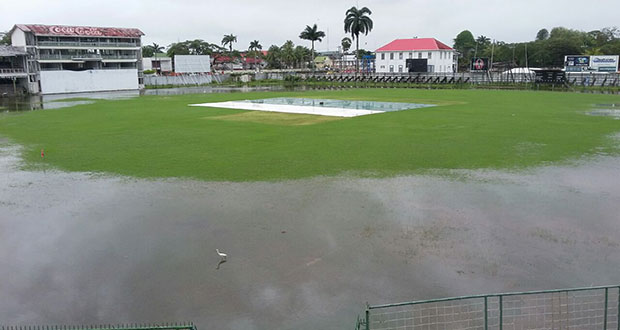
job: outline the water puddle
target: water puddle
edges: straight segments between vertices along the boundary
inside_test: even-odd
[[[481,293],[546,289],[620,283],[620,158],[602,157],[572,166],[551,166],[518,173],[499,171],[454,171],[459,179],[423,175],[376,179],[345,177],[326,177],[280,182],[229,183],[185,180],[148,180],[81,173],[20,170],[19,147],[0,146],[0,320],[6,324],[51,324],[194,321],[200,329],[331,329],[352,327],[365,302],[374,304]],[[226,262],[215,252],[216,248],[228,254]]]

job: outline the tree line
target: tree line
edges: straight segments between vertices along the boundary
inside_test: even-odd
[[[453,48],[459,52],[459,70],[465,70],[469,68],[471,57],[483,57],[492,58],[494,63],[512,67],[564,67],[564,55],[620,55],[620,30],[615,27],[607,27],[597,30],[586,32],[557,26],[549,31],[545,28],[540,29],[532,41],[515,43],[506,43],[502,41],[492,41],[489,37],[482,35],[475,38],[471,32],[467,30],[460,32],[454,40]]]
[[[245,56],[264,59],[268,67],[276,69],[287,68],[305,68],[309,66],[314,70],[315,42],[321,42],[325,35],[324,31],[320,31],[316,23],[311,26],[307,24],[305,28],[299,35],[299,39],[310,41],[311,48],[294,44],[292,40],[288,40],[280,46],[271,44],[266,54],[261,51],[263,47],[258,40],[251,41]],[[167,48],[166,54],[169,58],[178,55],[195,55],[226,56],[233,60],[242,58],[242,53],[233,49],[233,44],[237,42],[237,37],[233,33],[223,36],[220,44],[211,43],[200,39],[184,41],[170,44]],[[373,29],[373,22],[370,18],[371,11],[366,7],[359,9],[354,6],[345,12],[344,27],[344,33],[351,33],[351,38],[345,37],[341,43],[345,53],[351,46],[354,39],[356,44],[356,53],[359,63],[359,57],[370,52],[359,49],[359,40],[360,34],[366,35]],[[151,57],[155,54],[164,52],[164,47],[155,43],[141,47],[143,57]]]

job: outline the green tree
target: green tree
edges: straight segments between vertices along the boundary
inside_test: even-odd
[[[290,40],[288,40],[281,46],[280,51],[280,58],[282,63],[288,68],[292,68],[296,62],[294,47],[294,43]]]
[[[260,53],[260,50],[262,50],[262,46],[258,40],[253,40],[252,42],[251,40],[248,50],[249,50],[248,55],[249,56],[253,56],[255,59],[255,65],[257,64],[259,56],[263,54]]]
[[[474,50],[476,45],[476,41],[472,33],[468,30],[464,30],[458,34],[454,40],[454,44],[453,48],[460,54],[459,63],[459,68],[468,68]]]
[[[346,33],[351,33],[352,38],[356,40],[356,73],[359,72],[359,34],[362,33],[366,35],[372,30],[373,26],[373,20],[369,17],[372,13],[366,6],[358,10],[355,6],[347,10],[345,14],[344,25],[344,29]]]
[[[248,49],[250,51],[257,51],[262,49],[262,46],[258,40],[253,40],[255,41],[250,42],[250,45]]]
[[[157,44],[158,43],[153,43],[151,46],[155,54],[156,53],[162,53],[164,49],[164,47]]]
[[[226,47],[228,44],[230,53],[232,54],[232,51],[233,43],[237,42],[237,38],[235,35],[231,34],[227,35],[224,35],[224,36],[221,42],[222,46]]]
[[[346,37],[341,40],[341,44],[343,53],[346,53],[350,48],[352,44],[352,42],[351,38],[347,37]]]
[[[142,47],[142,56],[145,57],[152,57],[154,54],[154,50],[152,46],[151,45],[147,45]]]
[[[314,42],[316,41],[321,42],[323,37],[325,37],[325,33],[318,30],[317,24],[314,24],[311,28],[308,24],[305,29],[300,33],[299,38],[306,40],[311,40],[311,57],[312,67],[313,73],[315,69],[314,58],[315,54],[314,53]]]
[[[5,33],[1,39],[0,37],[0,45],[11,45],[11,38],[9,34],[10,33]]]
[[[281,55],[280,49],[281,48],[276,45],[272,45],[268,50],[265,59],[267,62],[268,67],[274,69],[278,69],[282,68]]]
[[[294,49],[295,58],[297,63],[298,63],[297,67],[302,68],[304,68],[304,64],[307,62],[306,59],[313,59],[313,56],[311,50],[306,47],[302,46],[296,46]]]
[[[544,29],[539,30],[536,36],[536,40],[539,41],[543,41],[548,39],[549,37],[549,33],[547,29],[546,28],[542,28]]]

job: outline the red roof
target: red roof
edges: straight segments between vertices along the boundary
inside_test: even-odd
[[[434,38],[415,38],[413,39],[397,39],[380,48],[376,50],[377,52],[386,51],[410,51],[412,50],[416,51],[421,50],[453,50],[452,48]]]
[[[138,29],[132,28],[119,28],[97,27],[75,26],[49,25],[40,25],[18,24],[15,26],[25,32],[31,32],[36,35],[74,36],[110,37],[124,37],[137,38],[145,34]]]

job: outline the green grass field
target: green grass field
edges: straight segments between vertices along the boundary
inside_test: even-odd
[[[620,154],[615,136],[620,130],[620,120],[584,115],[596,103],[620,103],[620,96],[612,95],[519,91],[383,89],[352,89],[335,91],[237,93],[169,96],[148,96],[126,100],[104,101],[57,110],[8,114],[0,115],[0,134],[21,145],[26,166],[37,166],[44,163],[63,170],[100,172],[141,177],[183,177],[210,180],[244,181],[290,179],[324,175],[386,176],[416,173],[437,169],[520,168],[565,161],[598,154]],[[436,103],[436,107],[349,118],[340,118],[193,107],[187,104],[240,99],[262,98],[288,96],[423,103]],[[45,160],[40,157],[41,148],[45,149]]]

